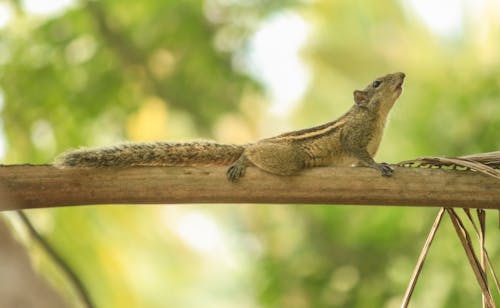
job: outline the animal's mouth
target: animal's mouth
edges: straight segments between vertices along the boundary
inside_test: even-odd
[[[403,79],[400,80],[402,81],[399,81],[396,85],[394,89],[394,92],[393,93],[397,96],[395,97],[399,97],[401,95],[402,91]]]
[[[394,94],[395,92],[398,97],[402,92],[402,87],[404,79],[401,79],[396,85],[394,89]]]
[[[395,90],[402,90],[402,86],[404,81],[404,79],[401,79],[396,85]]]

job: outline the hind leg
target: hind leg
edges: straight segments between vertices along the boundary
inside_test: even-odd
[[[280,144],[269,142],[262,142],[248,146],[237,161],[232,165],[229,168],[227,172],[227,179],[233,182],[244,175],[247,166],[252,164],[265,171],[273,174],[285,176],[294,174],[301,170],[305,167],[305,153],[299,148],[286,144]]]

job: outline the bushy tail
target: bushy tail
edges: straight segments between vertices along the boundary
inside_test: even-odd
[[[228,165],[237,160],[244,150],[244,146],[238,145],[230,145],[207,142],[185,143],[154,142],[152,143],[126,143],[108,147],[98,148],[84,148],[60,154],[55,160],[54,165],[61,168],[68,167],[116,167],[139,166],[175,166],[198,165]]]

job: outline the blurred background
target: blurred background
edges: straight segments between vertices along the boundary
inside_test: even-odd
[[[396,162],[425,155],[450,156],[500,150],[500,2],[493,0],[404,0],[372,1],[350,0],[212,0],[160,1],[12,0],[0,2],[0,154],[2,163],[50,163],[57,154],[72,147],[109,145],[120,141],[213,139],[222,142],[243,143],[291,130],[313,126],[339,117],[352,105],[352,90],[363,88],[376,77],[400,70],[408,75],[402,96],[396,103],[376,161]],[[89,206],[26,211],[38,230],[76,271],[97,307],[398,307],[420,250],[438,209],[428,208],[297,205],[222,205]],[[412,301],[413,307],[478,307],[481,302],[480,290],[450,221],[446,216],[434,242]],[[31,241],[13,213],[5,213],[11,231],[0,229],[0,239],[13,235],[26,244],[33,266],[68,307],[82,307],[77,295],[65,276],[37,244]],[[489,212],[487,244],[493,263],[500,267],[500,240],[496,212]],[[27,283],[19,290],[4,291],[12,280],[22,275],[13,269],[0,277],[0,287],[5,295],[36,294]],[[9,246],[2,245],[0,259],[9,253]]]

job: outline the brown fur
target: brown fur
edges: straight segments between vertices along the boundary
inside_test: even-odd
[[[237,160],[245,148],[239,145],[228,145],[209,142],[178,143],[160,142],[154,142],[152,143],[126,143],[108,147],[98,148],[84,148],[77,150],[63,153],[56,158],[55,165],[59,167],[116,167],[139,166],[172,166],[195,165],[227,165]]]
[[[263,170],[278,175],[291,175],[305,168],[330,165],[345,166],[356,163],[377,169],[385,176],[392,175],[392,169],[386,164],[376,163],[373,159],[381,140],[388,113],[401,93],[401,86],[406,76],[402,73],[394,73],[378,78],[364,89],[354,91],[355,104],[348,112],[336,120],[319,126],[287,133],[245,145],[226,145],[208,142],[180,143],[157,142],[151,143],[130,143],[104,148],[82,149],[61,154],[56,160],[56,167],[115,167],[138,166],[161,166],[231,164],[227,172],[228,179],[234,181],[243,176],[248,165],[254,165]]]

